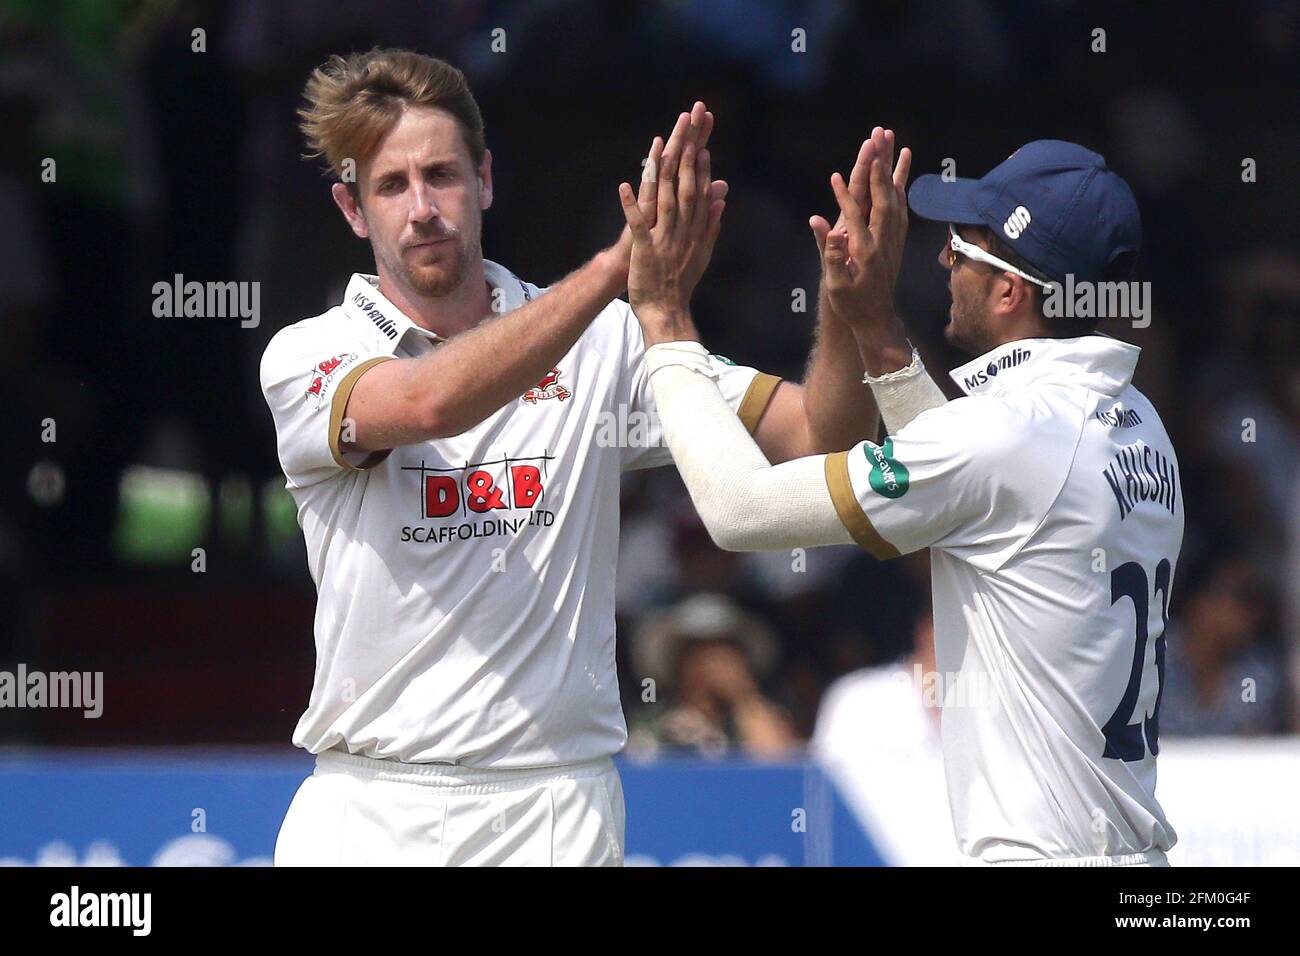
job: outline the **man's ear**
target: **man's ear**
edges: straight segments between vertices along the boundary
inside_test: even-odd
[[[478,168],[478,175],[480,184],[479,197],[480,209],[485,211],[491,207],[493,197],[492,174],[491,166],[492,156],[490,150],[485,150],[484,157]]]
[[[334,183],[331,188],[332,197],[356,236],[368,240],[368,228],[364,214],[352,191],[344,183]]]
[[[992,292],[994,297],[993,306],[994,313],[1000,315],[1010,315],[1014,313],[1020,308],[1030,295],[1028,284],[1023,278],[1007,272],[1001,272],[994,275]]]
[[[1012,309],[1017,310],[1025,306],[1031,314],[1036,311],[1033,304],[1033,299],[1035,292],[1038,288],[1031,283],[1019,276],[1012,276],[1014,287]]]

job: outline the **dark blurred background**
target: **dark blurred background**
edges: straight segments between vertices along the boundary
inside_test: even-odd
[[[706,343],[739,362],[799,379],[813,330],[818,266],[806,217],[832,210],[828,174],[846,170],[872,125],[894,126],[924,173],[954,159],[957,175],[978,176],[1033,138],[1071,139],[1102,152],[1138,193],[1146,236],[1139,277],[1153,284],[1151,325],[1104,329],[1144,348],[1136,382],[1159,407],[1181,458],[1189,523],[1171,610],[1166,734],[1276,734],[1295,730],[1300,561],[1300,364],[1300,205],[1297,94],[1300,4],[1280,0],[1228,4],[774,0],[429,2],[8,0],[0,3],[0,365],[11,438],[0,500],[0,669],[103,670],[110,704],[94,722],[71,710],[0,710],[0,744],[286,743],[311,688],[313,589],[256,374],[261,351],[276,329],[334,305],[352,271],[374,272],[369,250],[344,227],[319,166],[303,160],[295,113],[307,72],[329,55],[391,44],[447,58],[466,71],[487,121],[497,192],[485,225],[484,254],[540,285],[556,279],[618,236],[617,182],[634,177],[650,140],[698,97],[717,113],[713,164],[732,187],[722,238],[696,304]],[[926,555],[882,565],[849,548],[740,557],[713,548],[671,468],[627,476],[619,589],[620,669],[634,745],[777,753],[809,737],[824,690],[835,678],[908,655],[929,614]],[[897,299],[932,371],[965,361],[941,340],[949,300],[936,257],[943,227],[914,220]],[[259,281],[261,320],[155,318],[152,287],[180,273],[188,280]],[[638,641],[662,640],[673,630],[659,705],[642,703]],[[757,731],[732,719],[727,698],[749,680],[760,685],[771,717]],[[792,52],[794,29],[805,30],[806,52]]]

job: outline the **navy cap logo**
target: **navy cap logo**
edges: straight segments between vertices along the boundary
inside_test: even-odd
[[[1031,214],[1024,205],[1019,205],[1003,224],[1003,232],[1012,240],[1017,239],[1032,220]]]

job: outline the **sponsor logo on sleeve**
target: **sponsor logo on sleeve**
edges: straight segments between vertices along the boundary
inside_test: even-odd
[[[886,438],[885,442],[879,446],[871,442],[864,443],[864,453],[870,465],[868,480],[873,490],[882,496],[891,499],[901,498],[908,491],[910,484],[910,475],[907,467],[895,458],[892,438]]]
[[[341,353],[325,359],[314,365],[308,374],[305,399],[314,408],[318,409],[326,403],[332,386],[346,369],[350,367],[358,357],[357,353]]]

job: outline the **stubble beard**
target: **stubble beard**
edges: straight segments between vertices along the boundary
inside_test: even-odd
[[[991,347],[986,344],[990,339],[987,319],[976,305],[965,304],[954,295],[952,308],[949,321],[944,331],[946,340],[957,349],[969,355],[976,356],[981,355]]]
[[[442,258],[435,265],[415,266],[407,264],[399,254],[384,253],[381,257],[388,271],[411,292],[422,298],[444,298],[459,288],[466,279],[471,253],[478,254],[479,245],[476,239],[472,244],[474,248],[470,249],[460,236],[452,236],[449,243],[445,244]]]

